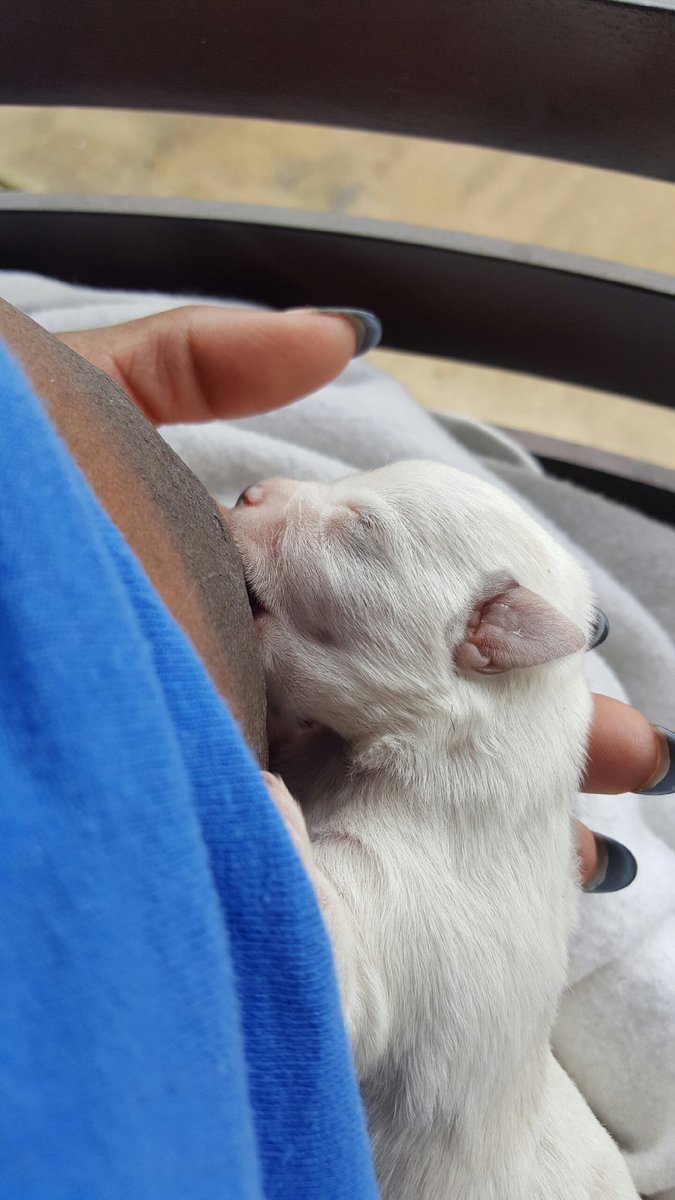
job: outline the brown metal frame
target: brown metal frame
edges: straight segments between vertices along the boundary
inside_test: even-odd
[[[405,0],[341,0],[339,5],[316,4],[316,0],[154,0],[103,6],[78,0],[26,0],[11,9],[5,0],[0,78],[0,102],[75,103],[231,113],[355,126],[487,144],[675,180],[675,0],[646,4],[612,0]],[[185,202],[0,195],[0,266],[30,269],[89,284],[234,296],[277,306],[341,303],[373,308],[383,319],[386,345],[418,353],[454,357],[555,378],[672,407],[675,375],[675,279],[539,248],[414,227],[301,212]],[[651,480],[631,481],[649,491],[649,511],[675,522],[675,471],[660,474],[658,487]],[[602,454],[603,468],[568,464],[569,471],[601,471],[594,485],[611,495],[627,498],[625,462]],[[547,457],[562,470],[570,454]]]
[[[346,126],[488,145],[675,180],[675,24],[673,0],[642,4],[613,0],[345,0],[334,3],[304,0],[123,0],[112,3],[78,0],[3,0],[0,84],[0,103],[92,105],[256,116]]]

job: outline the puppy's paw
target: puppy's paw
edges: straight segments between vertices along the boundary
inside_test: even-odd
[[[286,787],[281,778],[267,771],[261,773],[271,799],[285,824],[297,852],[308,874],[313,878],[316,873],[313,853],[304,818],[301,809]]]

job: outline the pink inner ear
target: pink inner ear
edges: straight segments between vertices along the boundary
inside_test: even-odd
[[[501,580],[499,591],[481,600],[474,609],[467,625],[465,639],[456,649],[454,659],[459,669],[491,674],[540,665],[575,653],[585,645],[585,636],[576,625],[540,596],[514,582]]]

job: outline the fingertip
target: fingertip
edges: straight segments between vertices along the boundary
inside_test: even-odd
[[[318,391],[339,377],[357,353],[357,337],[354,325],[346,319],[310,310],[288,310],[284,312],[260,314],[256,322],[250,318],[241,328],[242,340],[247,333],[251,339],[246,354],[240,357],[240,369],[237,386],[229,390],[229,410],[232,415],[252,415],[280,407]]]
[[[661,727],[653,727],[656,735],[659,749],[657,765],[655,771],[639,790],[639,794],[655,796],[669,795],[675,793],[675,732]]]
[[[352,357],[361,357],[379,345],[382,337],[382,326],[380,320],[372,312],[363,309],[341,308],[317,308],[315,311],[323,315],[335,317],[345,321],[353,328],[355,335],[355,347]]]
[[[286,309],[276,315],[283,324],[285,334],[293,339],[296,350],[301,350],[306,363],[322,374],[339,374],[360,351],[365,337],[363,328],[352,315],[335,310],[307,309]]]
[[[596,833],[593,834],[597,847],[597,865],[593,875],[583,886],[584,892],[592,894],[609,893],[622,890],[634,882],[638,872],[637,862],[633,854],[625,845],[606,835]]]
[[[657,731],[642,713],[628,705],[607,696],[595,695],[594,700],[594,716],[589,745],[589,759],[582,790],[602,794],[616,794],[639,791],[657,776],[662,755],[662,741]]]

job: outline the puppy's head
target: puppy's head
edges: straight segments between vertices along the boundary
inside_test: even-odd
[[[227,517],[241,555],[265,665],[271,705],[295,721],[317,721],[347,738],[415,725],[428,713],[442,708],[456,712],[469,688],[500,686],[494,678],[515,671],[534,672],[587,646],[592,613],[590,591],[580,567],[504,493],[466,474],[438,464],[409,461],[327,484],[272,479],[248,488]]]

